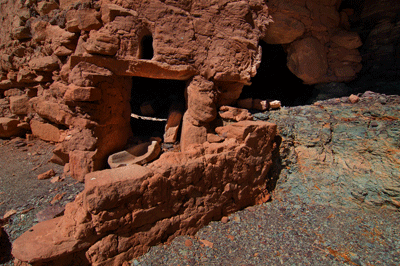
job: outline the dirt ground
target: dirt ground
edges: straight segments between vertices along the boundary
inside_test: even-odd
[[[5,254],[0,253],[0,263],[6,263],[9,259],[10,243],[37,222],[62,214],[64,205],[73,200],[78,193],[83,190],[84,185],[80,183],[68,176],[64,176],[62,166],[49,162],[55,145],[36,139],[29,140],[17,137],[12,139],[0,139],[0,219],[4,229],[0,239],[1,250],[5,250]],[[38,175],[46,172],[52,169],[55,171],[55,176],[51,178],[43,180],[38,180]]]

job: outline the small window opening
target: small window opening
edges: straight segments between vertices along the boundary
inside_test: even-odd
[[[143,35],[140,45],[140,59],[145,59],[149,60],[153,58],[154,54],[153,45],[153,39],[152,35],[148,34],[144,36]]]

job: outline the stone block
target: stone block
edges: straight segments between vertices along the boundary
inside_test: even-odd
[[[3,138],[7,138],[18,135],[22,132],[21,128],[18,127],[18,124],[21,122],[17,119],[2,117],[0,117],[0,137]]]
[[[61,130],[57,128],[57,127],[53,125],[48,123],[44,123],[37,120],[32,120],[30,123],[31,128],[32,132],[33,135],[43,140],[47,141],[56,142],[60,142],[64,140],[64,136]]]
[[[98,19],[99,15],[95,10],[91,9],[84,9],[76,10],[72,9],[67,12],[66,17],[67,22],[66,25],[67,30],[71,32],[79,32],[82,30],[84,31],[97,30],[101,28],[102,24]]]
[[[72,84],[68,86],[68,90],[65,92],[64,96],[64,100],[69,101],[96,101],[100,100],[102,96],[101,93],[100,89],[93,87],[81,87]]]
[[[11,96],[9,100],[10,100],[10,109],[13,114],[21,115],[25,115],[28,113],[29,107],[29,97],[26,95],[23,95],[19,96]]]
[[[29,61],[29,66],[32,70],[50,72],[56,70],[59,68],[60,61],[59,60],[56,56],[43,56],[45,57],[40,57],[34,58]]]
[[[104,23],[108,23],[112,21],[118,16],[134,16],[136,17],[138,15],[136,11],[126,9],[118,5],[112,4],[106,4],[104,5],[103,5],[101,10],[102,14],[102,16],[101,18]]]

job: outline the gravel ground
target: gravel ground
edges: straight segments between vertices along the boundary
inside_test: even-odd
[[[170,245],[161,245],[151,248],[148,253],[133,261],[132,265],[150,266],[161,265],[306,265],[400,265],[400,228],[398,224],[400,213],[391,211],[353,210],[317,205],[310,205],[297,201],[292,202],[275,199],[274,201],[258,206],[251,207],[231,215],[227,223],[213,222],[198,232],[194,237],[184,236],[176,238]]]
[[[29,140],[21,138],[15,138],[10,140],[0,139],[0,219],[1,223],[5,223],[4,228],[7,238],[4,237],[0,239],[0,265],[13,265],[2,253],[2,248],[8,250],[8,241],[13,241],[39,221],[41,219],[48,219],[52,218],[56,215],[62,214],[65,204],[74,200],[75,196],[84,189],[84,185],[69,177],[63,176],[63,167],[49,162],[55,145],[36,139]],[[51,169],[55,170],[56,176],[63,178],[60,182],[51,182],[51,179],[43,180],[38,180],[37,176]],[[7,219],[1,219],[6,215],[7,217],[10,213],[14,213]]]

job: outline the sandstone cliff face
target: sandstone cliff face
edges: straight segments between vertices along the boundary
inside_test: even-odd
[[[217,107],[234,103],[239,96],[244,85],[250,83],[260,63],[262,51],[258,43],[262,39],[268,43],[285,45],[288,56],[287,67],[307,84],[336,81],[348,81],[354,78],[361,68],[361,58],[357,49],[361,44],[359,36],[346,30],[347,20],[346,14],[338,11],[341,1],[271,1],[267,4],[262,0],[205,2],[199,1],[83,1],[63,0],[59,2],[51,1],[2,1],[2,14],[0,62],[1,71],[0,84],[2,115],[16,120],[6,133],[1,133],[3,137],[23,132],[35,119],[56,126],[67,138],[59,144],[54,160],[63,164],[70,163],[73,176],[82,181],[86,173],[103,168],[108,155],[123,148],[131,132],[129,125],[130,113],[129,99],[136,96],[131,94],[131,76],[161,79],[187,80],[187,111],[183,120],[182,149],[186,149],[189,145],[204,142],[207,134],[213,130],[208,124],[216,118]],[[88,132],[85,138],[73,137],[83,131]],[[45,133],[35,132],[39,138],[48,139]],[[86,141],[97,143],[87,148]]]

